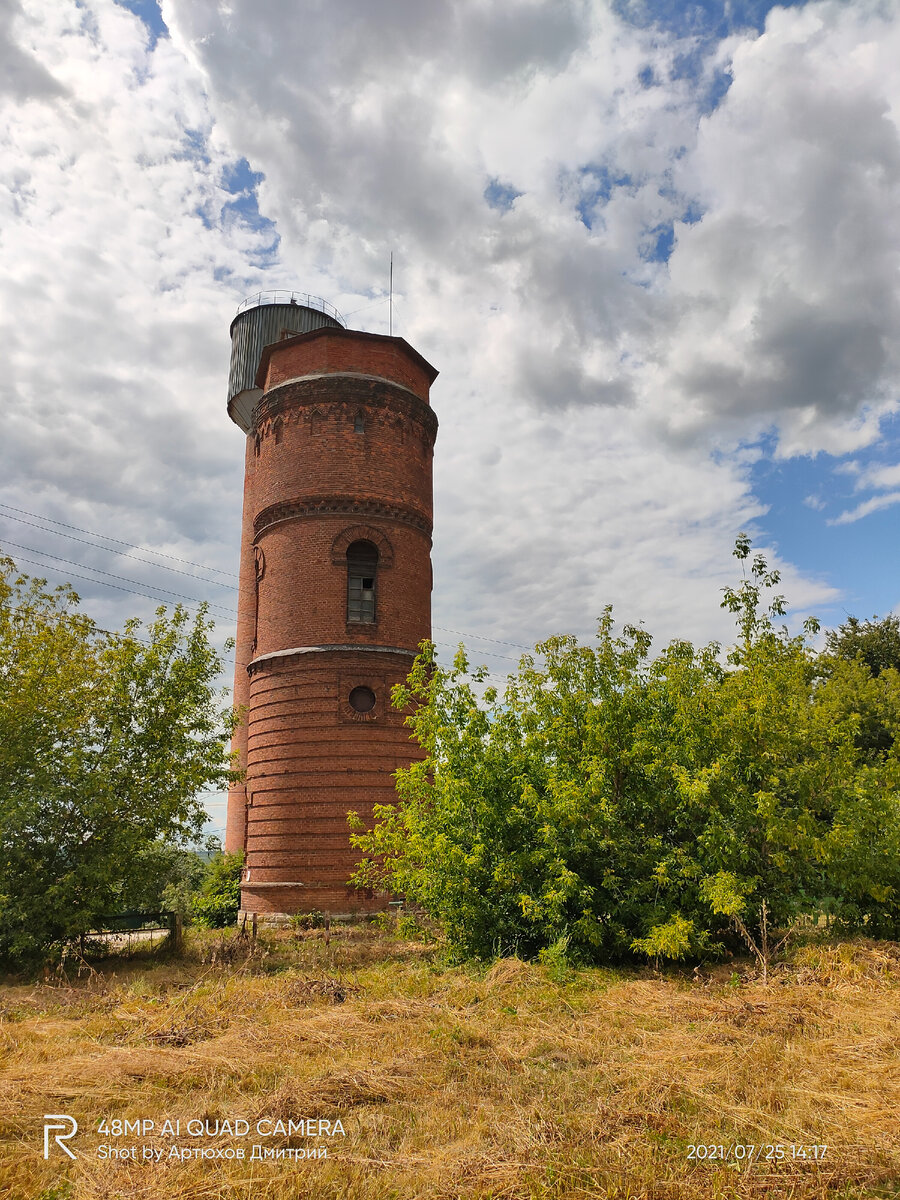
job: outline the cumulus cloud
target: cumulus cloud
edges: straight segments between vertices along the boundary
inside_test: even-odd
[[[12,51],[37,65],[23,104],[7,106],[2,165],[3,334],[13,368],[5,379],[7,502],[226,570],[236,561],[241,443],[222,413],[228,326],[237,299],[261,286],[301,286],[357,313],[351,324],[386,333],[388,259],[395,252],[395,328],[442,370],[433,395],[441,421],[436,468],[436,617],[439,625],[525,643],[556,628],[587,632],[606,601],[665,636],[729,636],[716,589],[730,579],[732,535],[765,515],[751,488],[749,440],[774,427],[782,455],[867,445],[896,398],[897,22],[880,5],[815,3],[770,13],[763,36],[743,31],[716,42],[633,25],[607,5],[579,0],[349,0],[305,3],[287,16],[282,0],[162,0],[170,35],[152,43],[136,16],[109,0],[26,1],[8,27]],[[791,599],[818,604],[834,592],[781,562]],[[245,159],[247,183],[239,204],[226,182]]]
[[[815,451],[845,452],[875,440],[879,414],[897,407],[900,317],[896,283],[900,251],[900,81],[896,66],[900,49],[900,25],[882,4],[823,4],[769,12],[764,35],[739,41],[731,58],[732,86],[716,111],[700,121],[696,141],[680,162],[674,176],[704,210],[702,221],[680,228],[669,264],[674,321],[663,359],[676,391],[692,414],[691,428],[721,421],[738,428],[769,420],[779,428],[783,455]]]
[[[10,95],[19,102],[34,97],[52,98],[63,95],[65,90],[60,83],[29,50],[30,33],[21,4],[14,0],[0,0],[0,95]]]
[[[263,250],[257,232],[228,217],[229,194],[220,181],[230,158],[209,145],[210,121],[202,86],[169,40],[161,39],[151,53],[144,27],[135,16],[110,2],[87,7],[65,4],[35,6],[13,27],[58,86],[6,102],[0,134],[0,325],[8,363],[0,384],[4,417],[2,500],[17,511],[34,512],[195,561],[233,567],[225,533],[239,512],[240,464],[221,419],[222,363],[227,354],[227,326],[236,298],[260,278],[252,259]],[[5,517],[1,532],[18,544],[13,551],[23,563],[30,545],[32,573],[41,573],[42,551],[71,558],[71,549],[48,531],[23,531]],[[129,603],[147,612],[153,603],[83,579],[79,583],[101,621],[119,623]],[[106,552],[81,546],[82,561],[114,573],[134,575]],[[147,566],[138,577],[173,589],[171,579]]]
[[[714,435],[737,441],[774,424],[784,454],[850,451],[878,437],[878,417],[896,405],[900,319],[895,283],[899,242],[898,23],[884,5],[823,3],[770,11],[762,37],[749,30],[709,47],[629,25],[603,6],[536,2],[342,6],[339,23],[332,8],[313,4],[273,40],[271,23],[256,3],[168,0],[166,14],[181,43],[204,71],[219,119],[234,143],[266,172],[263,200],[289,239],[297,269],[324,268],[343,291],[380,288],[390,245],[408,266],[402,282],[408,310],[418,310],[462,280],[470,297],[494,303],[476,326],[457,313],[452,324],[481,350],[506,314],[504,380],[543,407],[634,404],[651,414],[658,432],[682,440]],[[727,69],[732,86],[713,112],[703,114],[709,81]],[[485,196],[498,180],[508,200],[492,205]],[[679,74],[678,64],[695,54],[694,76]]]

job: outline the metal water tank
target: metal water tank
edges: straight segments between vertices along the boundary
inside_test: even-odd
[[[280,341],[285,335],[306,333],[325,326],[344,328],[345,323],[335,307],[323,298],[304,293],[281,290],[257,293],[243,301],[230,327],[232,346],[228,391],[228,415],[246,434],[250,430],[252,410],[262,391],[254,384],[264,346]]]

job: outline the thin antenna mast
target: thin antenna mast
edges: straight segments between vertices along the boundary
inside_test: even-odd
[[[393,289],[392,283],[393,273],[393,254],[391,250],[390,259],[390,283],[389,318],[389,328],[390,336],[392,336],[392,319],[393,303],[392,299]]]

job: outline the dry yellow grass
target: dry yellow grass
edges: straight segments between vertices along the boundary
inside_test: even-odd
[[[585,1197],[657,1200],[753,1197],[880,1197],[900,1195],[900,950],[890,943],[863,943],[803,950],[765,986],[751,978],[728,982],[732,969],[691,977],[657,977],[649,972],[581,971],[556,984],[544,969],[507,959],[483,971],[439,966],[430,949],[358,928],[334,932],[327,946],[319,933],[271,937],[255,960],[214,966],[195,955],[180,962],[106,963],[101,974],[68,984],[0,987],[0,1197],[26,1200],[289,1200]],[[344,1137],[172,1138],[159,1134],[164,1119],[342,1120]],[[42,1154],[43,1114],[68,1112],[78,1120],[77,1161]],[[328,1147],[327,1159],[252,1161],[252,1144]],[[173,1145],[246,1149],[244,1160],[175,1161],[166,1158]],[[154,1119],[157,1128],[145,1136],[103,1137],[96,1132],[100,1118]],[[99,1160],[101,1144],[163,1149],[160,1163]],[[738,1163],[734,1146],[785,1146],[785,1158]],[[695,1144],[725,1147],[726,1161],[689,1158]],[[824,1160],[793,1158],[791,1148],[825,1144]]]

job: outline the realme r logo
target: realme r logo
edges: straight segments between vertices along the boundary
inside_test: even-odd
[[[51,1131],[55,1131],[53,1140],[65,1154],[74,1159],[77,1155],[63,1143],[73,1137],[78,1130],[78,1123],[73,1117],[63,1114],[44,1114],[44,1159],[49,1158]]]

